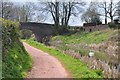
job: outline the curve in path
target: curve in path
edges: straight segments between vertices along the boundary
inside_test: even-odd
[[[67,78],[68,77],[68,73],[67,72],[63,67],[61,63],[54,57],[50,55],[49,54],[42,51],[33,47],[28,44],[24,42],[23,43],[23,44],[28,53],[32,56],[33,60],[33,66],[31,70],[28,74],[28,78]]]

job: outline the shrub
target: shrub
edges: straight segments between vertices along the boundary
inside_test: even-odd
[[[25,39],[29,39],[31,37],[32,33],[32,31],[30,30],[24,29],[20,31],[20,38]]]
[[[35,36],[35,34],[33,34],[31,35],[31,39],[33,39],[34,41],[38,41],[37,40]]]
[[[2,30],[2,52],[4,53],[3,56],[6,52],[7,54],[7,49],[11,44],[13,42],[18,39],[18,33],[17,33],[19,30],[19,23],[17,22],[13,22],[9,20],[5,20],[1,18],[0,19],[0,23],[2,23],[2,27],[1,25],[0,27]]]
[[[108,23],[109,28],[111,28],[115,29],[117,27],[115,23],[111,22]]]
[[[32,60],[30,56],[25,50],[21,42],[20,42],[18,33],[19,31],[19,23],[8,20],[3,20],[5,19],[0,18],[0,23],[2,23],[2,26],[0,26],[0,29],[2,29],[2,41],[1,39],[2,43],[2,65],[0,63],[0,69],[1,67],[2,66],[2,78],[21,78],[26,77],[27,73],[27,71],[31,69],[32,64]]]

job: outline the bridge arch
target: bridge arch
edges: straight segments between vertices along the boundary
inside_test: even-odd
[[[48,37],[55,35],[54,25],[52,24],[41,23],[31,22],[20,22],[20,29],[26,29],[30,30],[34,33],[37,40],[37,41],[42,42],[44,42],[44,40],[47,36]]]

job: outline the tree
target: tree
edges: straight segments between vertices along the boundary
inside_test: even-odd
[[[0,13],[2,18],[8,19],[12,19],[12,18],[13,8],[12,10],[13,6],[13,3],[8,1],[9,2],[6,2],[0,1],[1,7],[1,13]]]
[[[111,18],[111,22],[113,22],[113,17],[115,16],[116,10],[117,7],[114,5],[113,0],[110,0],[110,5],[109,3],[108,12],[107,10],[110,20]]]
[[[120,2],[119,0],[117,9],[118,13],[118,18],[120,21]]]
[[[48,2],[49,8],[50,8],[50,12],[53,18],[55,24],[55,28],[57,34],[59,30],[59,2],[54,2],[56,3],[51,2]]]
[[[2,0],[0,2],[1,7],[0,5],[0,11],[1,9],[0,13],[0,17],[5,19],[9,19],[15,21],[18,19],[18,14],[17,13],[18,11],[17,6],[15,6],[13,2],[11,2],[8,0],[8,2],[6,2]]]
[[[41,11],[44,12],[46,12],[48,14],[49,12],[52,16],[54,22],[56,33],[59,33],[59,29],[61,29],[60,24],[62,27],[62,29],[63,31],[67,29],[68,23],[70,19],[71,16],[73,16],[77,15],[78,9],[80,13],[81,8],[79,8],[83,5],[85,5],[81,2],[82,3],[74,2],[60,2],[54,1],[56,2],[52,2],[44,3],[44,5],[45,6],[41,7]]]
[[[85,3],[83,2],[62,2],[61,5],[62,6],[61,10],[61,14],[60,19],[61,17],[61,23],[63,30],[67,29],[68,25],[68,23],[70,19],[71,16],[75,16],[75,17],[80,14],[81,11],[82,13],[82,8],[80,7],[85,5]]]
[[[107,24],[107,2],[105,1],[99,4],[97,5],[104,10],[104,16],[102,13],[101,15],[105,17],[105,24]]]
[[[16,5],[15,6],[16,2],[12,2],[8,1],[9,2],[0,1],[1,7],[1,13],[0,13],[2,18],[7,19],[13,20],[14,21],[27,22],[32,20],[32,17],[34,13],[34,3],[28,2],[24,3],[26,4],[20,5]]]
[[[22,4],[22,7],[18,7],[20,8],[19,11],[19,15],[18,13],[20,20],[20,22],[28,22],[32,20],[32,16],[35,14],[34,11],[34,3],[30,2],[26,2],[23,6]]]
[[[35,16],[34,21],[39,22],[44,22],[46,19],[44,15],[36,15],[36,18]]]
[[[97,24],[101,23],[100,18],[100,14],[99,14],[97,9],[96,4],[95,2],[91,2],[89,7],[86,11],[86,12],[83,13],[81,17],[81,20],[86,22],[87,23],[92,23]]]
[[[106,16],[105,17],[105,24],[107,24],[107,19],[108,17],[111,21],[112,23],[115,16],[117,16],[117,3],[114,2],[114,0],[110,0],[110,2],[105,2],[107,1],[101,2],[102,3],[98,4],[99,8],[104,9],[104,13],[101,13],[101,16]],[[103,14],[104,14],[105,15],[103,15]]]

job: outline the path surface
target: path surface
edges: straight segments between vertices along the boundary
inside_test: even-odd
[[[25,48],[32,57],[33,59],[33,66],[31,71],[29,72],[28,77],[29,78],[67,78],[68,77],[68,73],[66,71],[63,67],[61,63],[54,57],[50,55],[49,54],[42,51],[31,46],[24,42],[23,43],[23,44]]]

